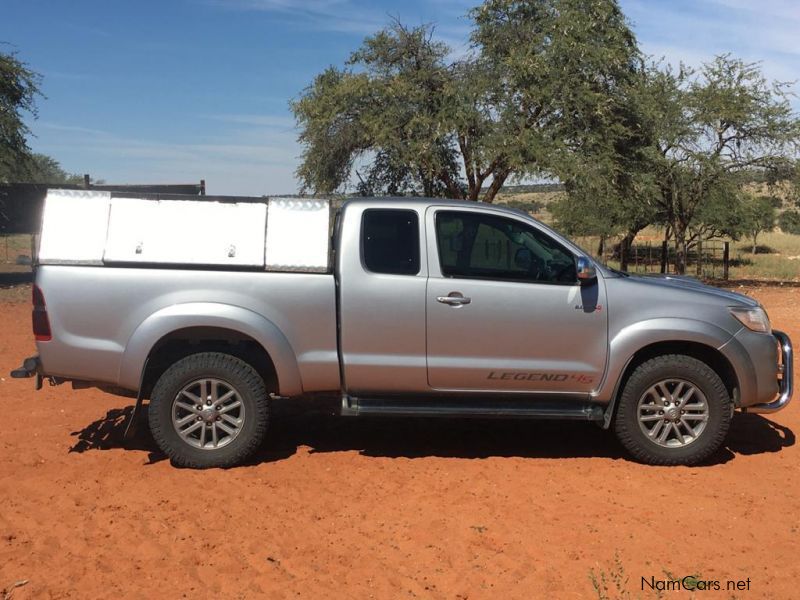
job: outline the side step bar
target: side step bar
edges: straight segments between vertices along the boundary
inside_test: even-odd
[[[440,398],[413,399],[395,398],[390,399],[360,398],[343,395],[340,415],[345,416],[384,416],[397,417],[410,416],[433,417],[510,418],[550,419],[566,419],[603,422],[604,417],[604,406],[577,400],[486,399]]]

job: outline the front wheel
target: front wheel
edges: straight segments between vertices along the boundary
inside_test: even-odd
[[[262,443],[268,424],[268,398],[263,379],[251,365],[233,356],[221,353],[208,352],[191,355],[178,361],[166,370],[156,383],[152,393],[149,408],[149,425],[155,441],[175,465],[196,468],[221,467],[233,466],[246,460]]]
[[[732,402],[724,384],[716,372],[703,362],[691,357],[682,355],[664,355],[646,361],[633,372],[621,394],[615,420],[615,432],[623,445],[639,461],[655,465],[693,465],[705,460],[719,448],[727,435],[732,415]]]

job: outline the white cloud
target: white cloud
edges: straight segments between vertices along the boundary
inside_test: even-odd
[[[288,22],[303,29],[365,34],[373,33],[385,25],[388,20],[388,14],[376,11],[368,4],[360,6],[351,0],[205,0],[211,4],[230,9],[269,12],[280,16]]]
[[[201,115],[202,118],[229,123],[264,127],[287,130],[294,130],[295,126],[295,120],[289,116],[279,115],[232,114],[221,114],[217,115]]]
[[[758,63],[768,79],[789,82],[800,80],[800,46],[797,42],[797,33],[800,29],[800,3],[794,0],[710,0],[662,4],[640,0],[621,0],[624,10],[633,23],[643,51],[675,65],[681,61],[696,69],[717,55],[728,53],[749,62]],[[800,108],[800,102],[796,98],[792,102],[796,108]],[[793,88],[796,93],[800,87],[796,83]]]

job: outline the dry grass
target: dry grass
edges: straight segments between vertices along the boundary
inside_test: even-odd
[[[731,247],[731,257],[736,265],[731,268],[731,278],[740,279],[772,279],[786,281],[800,281],[800,236],[776,232],[759,235],[757,253],[752,255],[752,245],[746,241],[732,242]]]
[[[31,255],[31,240],[32,236],[27,234],[14,234],[10,235],[0,235],[0,264],[5,271],[5,265],[15,265],[20,259],[20,257],[26,257],[29,259]]]

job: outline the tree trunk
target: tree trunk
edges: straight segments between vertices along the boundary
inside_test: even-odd
[[[510,173],[510,170],[506,169],[494,171],[492,183],[484,196],[483,201],[487,203],[492,203],[497,193],[499,192]]]
[[[685,274],[686,270],[688,244],[686,238],[686,228],[681,225],[676,225],[674,228],[674,233],[676,253],[675,272],[681,275]]]
[[[630,249],[638,233],[638,230],[629,229],[622,239],[619,246],[620,258],[620,270],[627,271],[630,252]]]

